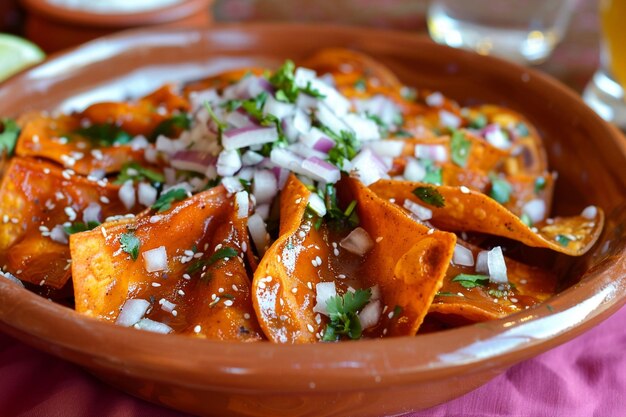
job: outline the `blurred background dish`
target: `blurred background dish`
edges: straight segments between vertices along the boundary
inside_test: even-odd
[[[213,0],[143,0],[139,2],[115,0],[109,3],[104,2],[96,3],[83,0],[22,0],[21,2],[26,12],[24,27],[24,35],[47,52],[53,52],[66,48],[118,31],[135,27],[161,25],[176,27],[196,26],[205,27],[212,23],[211,5]],[[104,4],[107,6],[98,6],[94,4]]]

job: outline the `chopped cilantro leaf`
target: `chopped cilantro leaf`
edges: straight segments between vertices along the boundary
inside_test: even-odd
[[[336,134],[325,126],[319,128],[336,142],[334,146],[329,152],[328,157],[329,162],[341,168],[344,164],[344,160],[350,160],[354,158],[360,149],[359,144],[354,133],[346,131],[341,131],[339,135]]]
[[[71,133],[76,134],[88,139],[98,146],[105,147],[116,145],[128,144],[132,139],[131,135],[125,131],[120,127],[110,123],[105,123],[101,124],[94,124],[90,126],[78,129]]]
[[[466,167],[469,154],[470,153],[471,143],[465,136],[463,132],[456,130],[453,131],[450,143],[451,151],[451,158],[453,162],[457,165],[461,167]]]
[[[239,178],[239,181],[243,187],[246,192],[251,193],[252,191],[252,185],[250,180],[247,180],[243,178]]]
[[[450,296],[460,296],[456,293],[448,292],[444,292],[440,291],[436,293],[435,296],[443,297]]]
[[[502,298],[507,295],[508,295],[508,291],[496,289],[489,289],[488,292],[489,295],[495,298]]]
[[[369,301],[371,297],[371,289],[364,290],[360,289],[353,292],[348,291],[342,296],[338,295],[330,298],[326,304],[330,319],[330,322],[325,329],[323,341],[336,341],[342,336],[346,336],[353,340],[359,339],[362,334],[362,329],[360,321],[357,314]]]
[[[413,134],[403,129],[400,129],[394,132],[394,137],[403,138],[409,138],[413,137]]]
[[[91,230],[100,225],[100,222],[92,221],[90,221],[86,223],[80,222],[76,222],[69,226],[64,226],[64,228],[65,232],[69,235],[90,230]]]
[[[129,180],[137,181],[138,182],[146,180],[152,183],[164,183],[165,179],[164,175],[158,172],[142,166],[136,162],[130,162],[125,164],[124,164],[118,177],[114,183],[117,184],[122,184]]]
[[[400,305],[396,305],[394,308],[393,313],[393,318],[398,318],[402,313],[403,309]]]
[[[491,183],[490,197],[497,201],[497,202],[501,204],[507,204],[510,200],[510,196],[512,192],[512,187],[507,181],[492,174],[490,175]]]
[[[296,101],[299,90],[295,83],[295,78],[294,74],[295,70],[295,64],[290,60],[286,60],[282,66],[269,78],[269,82],[279,91],[282,91],[281,97],[285,99],[280,101],[292,102]]]
[[[137,260],[139,253],[140,244],[141,244],[140,240],[135,236],[134,231],[130,231],[126,233],[123,233],[120,237],[120,241],[121,249],[125,252],[130,255],[133,261]]]
[[[566,247],[567,247],[571,240],[571,239],[566,236],[560,234],[555,237],[556,242],[560,244],[561,246]]]
[[[228,112],[232,112],[236,110],[242,106],[242,100],[232,99],[228,100],[221,105],[221,107],[225,108]]]
[[[177,189],[172,189],[162,194],[157,200],[151,208],[160,212],[166,211],[171,208],[171,204],[177,201],[183,200],[188,197],[187,191],[181,188],[175,188]]]
[[[543,177],[537,177],[535,181],[534,188],[535,193],[538,193],[544,189],[546,185],[546,179]]]
[[[367,87],[366,80],[362,78],[360,78],[356,80],[354,84],[354,89],[361,92],[365,92]]]
[[[529,227],[532,227],[532,219],[525,213],[523,213],[520,217],[521,222],[524,224]]]
[[[324,190],[317,191],[318,193],[324,201],[327,212],[326,216],[330,221],[331,225],[339,229],[354,229],[359,223],[359,218],[355,209],[357,203],[355,200],[351,202],[345,210],[341,210],[338,205],[336,193],[336,189],[334,184],[327,184]]]
[[[208,101],[204,103],[204,105],[211,118],[220,130],[225,130],[228,126],[226,123],[220,120],[219,119],[213,110],[209,102]]]
[[[6,156],[12,156],[16,143],[20,133],[20,128],[14,120],[9,118],[0,119],[0,126],[2,127],[0,135],[0,153],[6,153]]]
[[[445,198],[440,194],[438,190],[432,187],[428,186],[420,186],[413,190],[413,194],[417,196],[421,200],[426,203],[433,206],[440,208],[445,206]]]
[[[313,97],[323,99],[327,97],[316,89],[313,88],[310,81],[308,81],[305,87],[300,89],[300,91]]]
[[[170,118],[169,118],[159,123],[154,130],[150,136],[150,140],[156,140],[157,136],[163,135],[168,137],[172,137],[180,130],[188,130],[191,126],[191,118],[189,114],[185,113],[173,114]]]
[[[473,288],[479,286],[484,286],[488,281],[490,277],[483,275],[460,274],[451,280],[454,282],[457,282],[465,288]]]
[[[470,120],[468,127],[475,129],[481,129],[485,127],[487,125],[488,121],[485,115],[481,113],[482,114],[479,114],[475,117]]]
[[[432,160],[428,159],[419,160],[426,170],[426,174],[422,180],[422,182],[435,185],[442,185],[443,181],[442,168],[436,166]]]
[[[525,123],[521,122],[519,122],[516,126],[516,131],[519,136],[524,137],[529,136],[530,134],[529,130]]]
[[[287,102],[288,103],[290,101],[286,94],[283,90],[278,90],[275,94],[276,100],[283,102]]]
[[[239,254],[236,250],[230,247],[223,247],[217,251],[207,259],[199,259],[190,265],[186,272],[191,275],[203,269],[205,266],[208,267],[223,259],[236,257]]]

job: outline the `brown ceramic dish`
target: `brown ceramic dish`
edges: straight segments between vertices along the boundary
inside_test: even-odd
[[[80,44],[87,41],[125,29],[143,26],[164,25],[179,27],[206,27],[212,22],[212,16],[209,10],[213,0],[184,0],[175,4],[147,11],[128,13],[97,13],[84,10],[66,8],[49,3],[48,0],[20,0],[27,11],[25,28],[26,36],[47,52],[52,52]]]
[[[589,110],[575,94],[548,77],[502,61],[440,46],[412,34],[337,27],[264,25],[260,26],[227,26],[204,31],[178,31],[168,30],[131,32],[92,42],[63,54],[0,85],[0,115],[14,115],[30,109],[82,106],[89,101],[141,94],[166,81],[198,78],[231,67],[253,64],[276,65],[287,57],[297,60],[324,46],[344,46],[364,51],[390,66],[406,84],[439,90],[462,103],[490,102],[509,106],[527,116],[539,128],[547,144],[551,166],[559,172],[555,211],[566,214],[577,213],[588,204],[599,204],[609,215],[605,234],[592,253],[574,262],[571,276],[583,274],[580,280],[545,303],[501,320],[415,337],[327,344],[289,346],[266,343],[247,344],[205,341],[181,336],[165,336],[115,326],[89,319],[0,279],[0,328],[25,342],[83,366],[106,381],[126,391],[159,404],[202,415],[391,415],[427,407],[450,400],[479,386],[512,365],[578,336],[620,308],[626,300],[626,169],[626,142],[620,134]]]

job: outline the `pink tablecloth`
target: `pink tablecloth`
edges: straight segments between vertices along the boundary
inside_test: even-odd
[[[540,417],[626,417],[626,306],[609,319],[587,333],[568,343],[516,366],[484,386],[456,400],[429,410],[412,414],[411,417],[475,416]],[[0,334],[0,416],[5,417],[133,417],[137,416],[164,417],[183,416],[183,414],[161,408],[134,398],[105,385],[76,366],[30,348],[5,335]]]

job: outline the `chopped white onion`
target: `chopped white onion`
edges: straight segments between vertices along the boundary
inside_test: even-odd
[[[56,225],[50,232],[50,239],[58,243],[65,244],[69,243],[68,242],[68,237],[67,233],[66,233],[63,225]]]
[[[281,148],[273,148],[270,154],[270,160],[276,165],[294,173],[304,175],[308,175],[308,173],[302,169],[301,165],[303,161],[303,158],[288,150]],[[279,180],[279,186],[280,184],[280,178]]]
[[[448,162],[448,152],[446,146],[437,144],[434,145],[418,144],[415,147],[414,154],[416,158],[423,159],[429,159],[438,162]]]
[[[231,177],[224,177],[221,179],[221,183],[229,194],[233,194],[237,192],[241,191],[244,189],[243,185],[239,179],[240,178],[229,176]]]
[[[471,250],[457,243],[455,247],[453,256],[453,260],[452,260],[455,265],[466,266],[474,266],[474,259],[473,254]]]
[[[125,302],[117,318],[115,323],[120,326],[129,327],[134,325],[140,321],[144,316],[151,304],[147,300],[141,299],[129,299],[125,301]]]
[[[158,135],[157,139],[155,144],[156,150],[172,155],[179,151],[186,149],[187,144],[180,140],[176,139],[173,140],[163,135]]]
[[[176,308],[176,304],[173,303],[165,299],[162,299],[158,301],[161,306],[161,309],[166,312],[170,313]]]
[[[149,146],[149,143],[145,136],[141,135],[137,135],[129,142],[129,146],[130,144],[132,150],[135,151],[145,149]]]
[[[235,194],[235,204],[238,218],[244,218],[248,217],[249,211],[249,197],[248,192],[244,191],[240,191]]]
[[[336,183],[341,177],[341,172],[337,167],[317,157],[311,157],[304,160],[301,166],[307,175],[313,179],[327,183]]]
[[[241,159],[244,166],[252,166],[256,165],[260,163],[264,160],[264,156],[256,152],[249,150],[243,154],[243,155]]]
[[[511,143],[507,136],[506,136],[498,124],[491,124],[486,127],[483,131],[485,139],[493,146],[500,149],[507,149],[511,147]]]
[[[137,322],[133,327],[137,329],[158,333],[165,334],[172,333],[173,329],[167,325],[163,323],[158,322],[145,318]]]
[[[425,167],[416,160],[412,158],[408,160],[403,173],[404,178],[409,181],[418,181],[416,182],[422,181],[425,177],[427,173]]]
[[[399,140],[389,139],[380,140],[370,141],[362,145],[369,148],[376,154],[380,156],[395,157],[401,156],[403,152],[405,145],[404,141]]]
[[[371,292],[370,302],[371,301],[373,301],[381,299],[381,291],[379,286],[378,285],[374,285],[374,286],[370,288]]]
[[[428,106],[433,107],[438,107],[443,105],[444,103],[444,97],[442,93],[438,92],[433,92],[425,98],[425,101]]]
[[[357,227],[347,236],[340,242],[340,246],[345,249],[354,254],[362,256],[368,252],[373,248],[374,244],[367,231],[361,227]]]
[[[24,286],[23,282],[9,272],[0,271],[0,276],[22,287],[24,287]]]
[[[95,222],[100,223],[102,220],[102,209],[99,203],[91,202],[83,211],[83,221],[86,225],[91,222]]]
[[[255,213],[248,218],[248,229],[250,233],[250,236],[260,256],[264,255],[268,242],[269,236],[267,232],[265,223],[262,217],[257,213]]]
[[[350,127],[333,112],[329,107],[324,104],[320,104],[316,113],[316,115],[320,122],[333,132],[339,134],[343,131],[354,133],[354,130]]]
[[[278,192],[278,185],[277,180],[273,172],[265,169],[259,169],[254,171],[252,191],[256,199],[256,204],[270,203]]]
[[[489,274],[488,259],[488,251],[481,251],[477,254],[476,263],[476,272],[480,274]]]
[[[547,211],[545,202],[541,199],[533,199],[525,204],[522,209],[522,212],[528,216],[529,216],[533,224],[540,222],[545,219],[547,213],[545,212]]]
[[[142,256],[144,260],[144,265],[147,272],[156,272],[166,270],[167,266],[168,258],[165,246],[161,246],[144,252],[143,251]]]
[[[351,129],[355,134],[356,138],[361,141],[365,141],[380,140],[381,137],[379,128],[375,121],[368,118],[363,117],[353,113],[351,113],[344,116],[343,120]]]
[[[221,176],[231,176],[241,169],[242,163],[238,150],[231,149],[233,150],[224,150],[219,154],[216,167],[217,169],[217,174]]]
[[[222,139],[222,144],[225,150],[231,150],[238,149],[254,145],[262,145],[262,144],[275,142],[278,138],[278,132],[275,126],[267,127],[262,127],[252,126],[237,129],[233,129],[223,132]]]
[[[597,207],[592,205],[587,207],[582,211],[581,216],[589,220],[593,220],[597,217],[598,211]]]
[[[118,192],[118,196],[121,201],[127,210],[130,210],[135,205],[136,199],[135,195],[135,191],[132,180],[127,180],[120,188]]]
[[[487,259],[488,266],[489,272],[489,278],[491,282],[498,283],[508,283],[507,269],[502,250],[499,245],[488,252]]]
[[[351,162],[352,166],[351,175],[361,181],[364,185],[368,186],[382,178],[387,178],[387,168],[384,162],[368,148],[364,148],[359,153]]]
[[[296,131],[300,134],[305,134],[311,130],[312,123],[311,119],[305,112],[300,109],[296,109],[293,118],[293,126]]]
[[[250,117],[250,116],[238,110],[232,112],[227,115],[225,119],[226,123],[227,123],[235,128],[242,128],[256,125],[254,122]]]
[[[138,200],[141,205],[148,207],[152,206],[156,202],[158,190],[150,184],[141,182],[138,186]]]
[[[362,329],[367,329],[376,325],[380,319],[382,312],[381,304],[380,300],[376,300],[368,303],[361,311],[358,315],[359,319]]]
[[[308,203],[309,206],[318,216],[323,217],[326,213],[327,211],[326,206],[324,202],[320,196],[314,193],[310,193]]]
[[[290,103],[286,103],[276,100],[272,95],[268,95],[267,99],[266,99],[262,110],[263,110],[264,115],[273,115],[280,120],[289,116],[293,113],[295,109],[294,105]]]
[[[315,157],[321,159],[327,159],[327,154],[323,152],[319,151],[312,147],[310,147],[305,144],[301,142],[299,142],[289,145],[287,149],[300,156],[304,158]]]
[[[460,127],[462,120],[456,115],[446,110],[439,110],[439,120],[442,126],[456,128]]]
[[[316,304],[313,309],[314,312],[326,315],[328,316],[327,303],[329,299],[337,295],[335,283],[333,282],[322,282],[316,284]]]
[[[420,220],[425,221],[432,219],[432,210],[419,204],[412,201],[413,200],[405,199],[403,206],[412,213]]]
[[[263,220],[267,220],[269,216],[270,210],[270,204],[260,204],[255,207],[255,213],[259,215]]]

